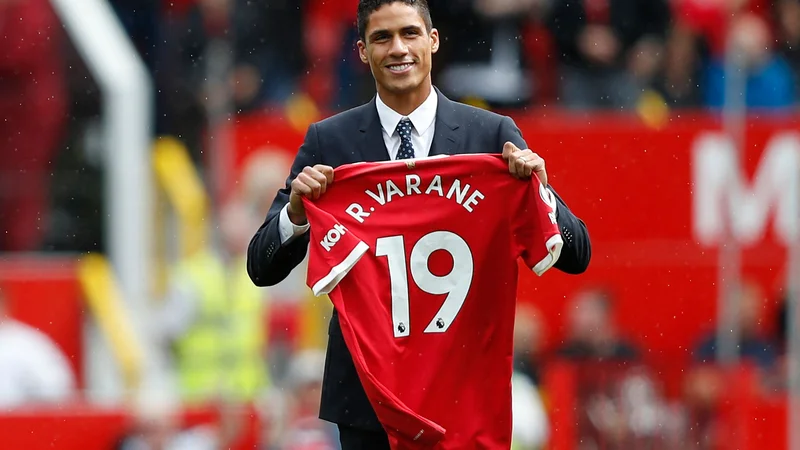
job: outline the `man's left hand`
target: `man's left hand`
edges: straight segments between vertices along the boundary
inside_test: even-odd
[[[511,142],[506,142],[504,145],[502,155],[508,164],[510,173],[517,178],[526,178],[535,173],[543,185],[546,186],[548,182],[544,159],[529,149],[521,150],[516,145]]]

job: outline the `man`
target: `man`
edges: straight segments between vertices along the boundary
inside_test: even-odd
[[[358,7],[359,53],[361,60],[370,67],[376,82],[377,96],[369,103],[311,125],[294,162],[285,188],[279,191],[264,223],[251,241],[248,253],[248,271],[254,283],[261,286],[273,285],[284,279],[305,257],[309,241],[308,225],[301,197],[318,199],[333,181],[333,167],[363,161],[376,161],[447,154],[502,152],[514,177],[529,177],[535,173],[544,185],[548,185],[544,160],[527,148],[519,130],[511,119],[451,101],[433,88],[430,74],[432,55],[439,49],[439,33],[432,26],[429,10],[425,0],[361,0]],[[338,424],[343,449],[389,449],[388,439],[367,398],[342,335],[338,315],[335,310],[329,326],[329,339],[319,418]],[[585,226],[558,198],[557,218],[564,240],[560,258],[554,267],[566,273],[578,274],[586,270],[590,257],[590,244]]]
[[[73,399],[77,391],[75,376],[67,358],[61,349],[51,338],[41,331],[12,317],[10,301],[0,285],[0,411],[10,410],[33,405],[50,405],[66,403]]]

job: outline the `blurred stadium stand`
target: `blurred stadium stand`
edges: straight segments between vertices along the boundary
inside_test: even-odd
[[[235,260],[265,214],[310,123],[368,100],[374,93],[373,79],[355,53],[355,0],[0,0],[0,298],[0,389],[28,393],[23,404],[0,406],[0,449],[79,449],[222,448],[280,450],[337,449],[335,429],[315,419],[330,304],[310,296],[302,265],[279,287],[255,290],[259,312],[251,315],[241,281],[245,268]],[[541,278],[522,273],[518,301],[525,307],[514,370],[535,388],[531,400],[531,433],[520,433],[517,449],[800,449],[800,350],[790,287],[800,288],[800,0],[429,0],[443,46],[434,59],[434,83],[455,99],[513,116],[530,146],[546,159],[551,182],[589,228],[593,244],[592,266],[580,278],[552,272]],[[74,375],[73,392],[55,399],[42,394],[48,387],[2,371],[40,363],[7,346],[27,339],[56,344]],[[184,396],[182,370],[191,360],[187,348],[213,355],[208,379],[245,379],[252,363],[265,371],[254,394],[212,380],[201,400]],[[177,274],[201,256],[209,258],[218,284],[198,286]],[[202,334],[225,332],[234,345],[204,348]],[[241,306],[224,312],[212,308],[219,298]],[[236,325],[217,329],[209,318]]]

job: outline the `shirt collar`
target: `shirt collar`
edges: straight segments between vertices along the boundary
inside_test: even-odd
[[[431,88],[431,92],[426,100],[408,116],[415,130],[421,135],[434,123],[438,104],[438,98],[435,89]],[[390,136],[394,133],[399,122],[405,117],[390,108],[381,100],[380,95],[376,95],[376,104],[377,110],[382,127]]]

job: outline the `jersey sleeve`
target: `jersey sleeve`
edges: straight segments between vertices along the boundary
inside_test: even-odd
[[[330,293],[355,265],[370,247],[343,225],[332,215],[308,199],[303,199],[310,228],[309,259],[307,273],[307,284],[316,296]]]
[[[514,231],[515,239],[525,264],[537,274],[541,276],[557,262],[563,245],[563,240],[556,219],[557,202],[553,193],[542,184],[537,177],[533,175],[531,182],[522,198],[515,218]]]

